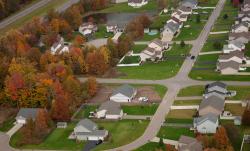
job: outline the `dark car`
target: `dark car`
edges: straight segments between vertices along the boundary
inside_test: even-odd
[[[191,59],[194,60],[195,58],[195,56],[191,56]]]
[[[102,144],[103,141],[102,140],[98,140],[96,143],[96,145],[98,145]]]

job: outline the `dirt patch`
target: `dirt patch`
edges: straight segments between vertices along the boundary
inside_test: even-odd
[[[12,117],[15,117],[17,113],[18,110],[15,108],[10,108],[0,107],[0,124],[1,124],[8,119]]]
[[[101,86],[96,95],[97,96],[95,96],[92,98],[86,101],[89,103],[94,103],[99,104],[104,102],[108,100],[109,100],[109,98],[112,93],[112,89],[109,87],[105,86]]]
[[[112,68],[110,69],[101,77],[106,78],[116,78],[126,76],[126,74],[119,71],[115,68]]]
[[[161,102],[161,98],[159,94],[154,90],[154,87],[150,86],[144,86],[137,89],[137,94],[134,100],[136,102],[140,102],[137,100],[141,97],[147,97],[149,100],[149,102],[154,103],[156,103]]]

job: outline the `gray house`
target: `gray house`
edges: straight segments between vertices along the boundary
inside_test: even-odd
[[[74,129],[74,131],[73,133],[76,139],[76,140],[80,141],[93,140],[104,140],[108,135],[108,131],[106,130],[98,130],[98,126],[95,123],[88,119],[84,119],[80,121],[79,122]]]
[[[250,39],[250,32],[245,32],[237,33],[233,32],[235,33],[229,33],[229,41],[233,40],[237,40],[242,42],[243,43],[248,43]]]
[[[110,99],[112,101],[117,102],[121,102],[119,103],[123,102],[125,103],[127,102],[131,102],[134,97],[136,96],[137,90],[133,87],[130,85],[127,84],[123,85],[119,87],[115,90],[114,91],[111,96]]]
[[[217,70],[223,75],[233,75],[237,74],[240,69],[241,64],[235,61],[230,61],[226,62],[219,62],[217,65]]]
[[[216,91],[226,94],[228,92],[227,87],[228,86],[224,83],[218,81],[207,85],[205,89],[206,92]]]
[[[194,118],[193,124],[195,129],[198,130],[196,131],[203,134],[212,133],[216,133],[217,127],[219,126],[218,117],[218,116],[211,113],[209,113],[207,114],[197,118]]]
[[[190,137],[182,135],[179,139],[178,144],[178,151],[201,151],[203,150],[202,143],[197,140],[197,139]]]
[[[103,103],[102,103],[100,107],[98,109],[95,115],[97,119],[98,118],[113,119],[121,119],[123,115],[123,110],[121,109],[121,105],[119,103],[112,101],[107,101]]]
[[[198,2],[197,0],[183,0],[181,3],[181,5],[192,9],[197,8]]]
[[[37,115],[38,111],[40,108],[21,108],[18,113],[16,117],[16,123],[21,124],[26,124],[27,120],[30,119],[35,120]]]
[[[204,98],[201,103],[199,107],[199,115],[201,116],[205,115],[209,113],[212,113],[218,116],[224,111],[225,100],[220,97],[213,95],[215,96],[211,96],[207,98]]]

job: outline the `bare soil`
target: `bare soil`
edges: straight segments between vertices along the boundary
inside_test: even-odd
[[[116,78],[124,76],[126,76],[126,74],[118,71],[116,68],[112,68],[110,69],[101,77],[106,78]]]
[[[101,86],[96,95],[97,96],[95,96],[92,98],[86,101],[89,103],[99,104],[104,102],[108,100],[109,100],[109,98],[112,93],[112,89],[110,87],[106,86]]]
[[[150,86],[144,86],[137,89],[137,94],[134,100],[133,101],[137,103],[140,101],[138,99],[141,97],[147,97],[149,99],[149,103],[157,103],[161,102],[161,98],[159,94],[154,90],[154,87]]]
[[[10,108],[0,107],[0,124],[1,124],[5,121],[11,117],[14,117],[17,113],[18,110],[15,108]]]

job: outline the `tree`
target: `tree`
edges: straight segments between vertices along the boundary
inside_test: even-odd
[[[168,1],[166,0],[158,0],[157,2],[158,6],[158,10],[159,9],[167,8],[168,6]]]
[[[233,6],[235,7],[239,7],[240,3],[240,1],[238,0],[233,0]]]
[[[234,147],[236,148],[238,148],[236,147],[241,145],[242,138],[241,140],[241,135],[239,130],[235,125],[231,124],[227,124],[223,126],[225,127],[225,128],[228,136]]]
[[[214,42],[213,47],[218,50],[222,49],[223,46],[222,45],[219,41],[215,41],[217,42]]]
[[[77,29],[82,23],[82,15],[81,15],[79,7],[76,5],[74,5],[72,6],[65,11],[63,15],[64,19],[70,24],[73,29]]]
[[[75,38],[73,42],[74,45],[76,46],[80,46],[86,41],[84,37],[80,35],[76,35],[78,36],[75,36]]]
[[[223,16],[223,20],[224,18],[225,20],[228,19],[228,14],[224,14]]]
[[[180,45],[181,47],[185,47],[186,44],[185,43],[182,39]]]
[[[159,147],[163,147],[164,145],[163,138],[160,138],[159,143]]]
[[[197,14],[196,18],[196,22],[199,23],[200,23],[200,14]]]
[[[88,77],[87,85],[87,89],[89,96],[93,97],[94,96],[96,95],[98,86],[96,79],[94,77],[90,77],[89,79]]]
[[[93,74],[100,75],[104,73],[107,69],[108,66],[105,63],[104,56],[100,53],[96,51],[92,51],[94,52],[90,52],[87,54],[86,61],[88,68],[88,73]]]
[[[44,109],[39,109],[36,117],[35,124],[35,130],[37,134],[38,135],[42,135],[46,134],[49,128],[49,116],[46,110]]]
[[[242,117],[242,124],[248,126],[250,126],[250,109],[249,104],[245,109],[243,114]]]
[[[229,144],[230,146],[229,141],[225,128],[221,126],[222,127],[219,127],[216,133],[215,133],[213,137],[214,137],[216,144],[216,148],[221,149],[227,148],[227,147]]]

